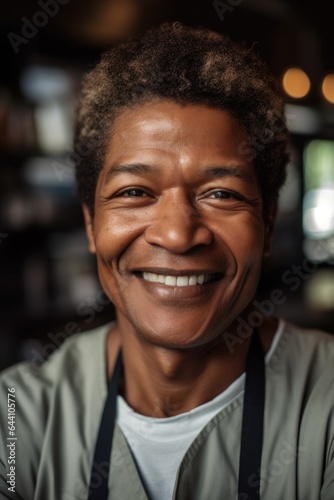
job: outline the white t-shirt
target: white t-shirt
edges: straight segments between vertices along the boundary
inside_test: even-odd
[[[117,397],[117,408],[116,421],[121,428],[127,440],[133,455],[142,480],[150,500],[171,500],[178,468],[184,455],[192,442],[207,423],[244,390],[245,380],[245,373],[244,373],[220,394],[210,401],[187,412],[172,417],[164,418],[147,417],[137,413],[130,408],[121,395]],[[284,322],[280,320],[271,346],[265,357],[266,364],[272,355],[282,333]]]

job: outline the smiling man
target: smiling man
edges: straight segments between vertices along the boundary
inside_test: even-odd
[[[0,452],[0,491],[3,498],[46,500],[95,499],[208,500],[234,499],[245,500],[334,500],[334,340],[327,334],[302,330],[275,318],[261,317],[256,328],[246,322],[252,315],[263,260],[270,252],[278,193],[284,181],[287,158],[287,133],[283,117],[283,104],[276,85],[252,51],[240,48],[218,34],[203,29],[195,30],[177,24],[162,26],[107,52],[84,82],[76,130],[76,149],[90,151],[76,167],[90,251],[96,254],[100,283],[116,308],[116,321],[97,330],[73,336],[37,370],[23,364],[8,370],[1,377],[1,435],[7,435],[7,388],[17,394],[17,451],[15,467],[15,492],[8,490],[9,464],[6,437]],[[247,335],[239,328],[241,320],[247,327]]]

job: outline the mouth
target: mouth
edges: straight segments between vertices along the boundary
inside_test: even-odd
[[[174,274],[156,273],[144,271],[139,271],[134,273],[144,280],[153,283],[157,283],[172,287],[189,287],[197,285],[203,285],[215,282],[219,280],[223,277],[223,273],[193,273],[185,275],[186,274]]]

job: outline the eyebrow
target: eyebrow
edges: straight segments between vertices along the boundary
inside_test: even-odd
[[[106,174],[106,178],[105,180],[107,184],[109,182],[118,175],[123,173],[130,174],[138,174],[153,173],[157,173],[158,169],[155,167],[150,165],[139,163],[132,164],[122,164],[112,165],[108,170]]]
[[[210,177],[217,178],[232,177],[236,177],[247,180],[251,180],[253,178],[251,173],[248,168],[237,165],[225,166],[209,167],[204,170],[205,174]]]
[[[159,174],[160,170],[155,166],[139,163],[132,163],[130,164],[119,164],[113,165],[107,170],[105,181],[107,183],[117,176],[123,173],[130,174]],[[248,181],[253,178],[249,169],[238,165],[232,165],[230,166],[218,166],[205,168],[200,172],[208,177],[214,178],[237,177]]]

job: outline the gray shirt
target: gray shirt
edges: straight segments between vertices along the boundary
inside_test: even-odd
[[[86,500],[97,433],[107,392],[106,343],[109,325],[86,333],[81,333],[70,338],[40,367],[24,364],[20,364],[4,371],[0,377],[0,498],[32,500]],[[264,440],[260,488],[262,500],[334,500],[334,337],[323,333],[299,329],[287,324],[272,356],[266,366],[266,396]],[[178,500],[236,499],[243,396],[242,393],[207,423],[188,448],[179,467],[174,488],[173,499]],[[126,500],[135,499],[148,500],[128,445],[120,428],[116,425],[113,444],[111,472],[109,478],[109,499]],[[15,389],[15,440],[9,434],[7,405],[9,390]],[[105,464],[100,464],[95,472],[94,481],[98,484],[105,471]],[[15,494],[8,491],[11,477],[15,483]],[[14,453],[15,465],[8,465]],[[256,482],[256,477],[249,477],[250,482]]]

